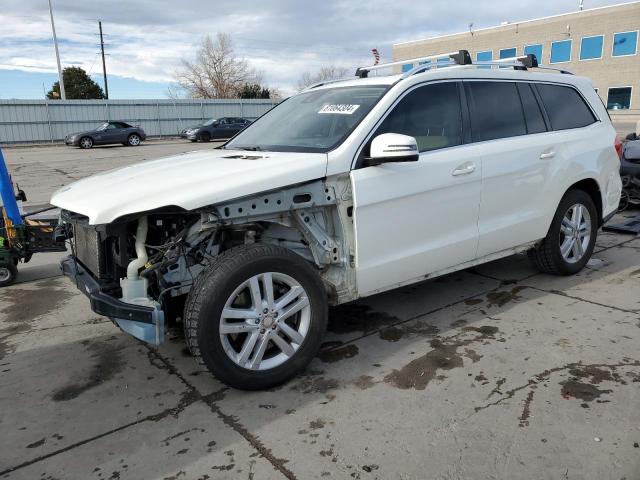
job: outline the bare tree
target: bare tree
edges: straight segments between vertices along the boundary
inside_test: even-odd
[[[189,97],[196,98],[235,98],[245,83],[261,83],[261,74],[249,66],[245,59],[236,57],[230,35],[223,33],[218,33],[214,39],[209,36],[203,38],[199,47],[194,62],[183,60],[182,69],[175,74],[176,81]]]
[[[348,68],[332,65],[324,66],[314,73],[308,72],[309,71],[303,73],[298,81],[297,86],[298,90],[302,90],[311,85],[325,81],[340,79],[346,77],[348,72]]]

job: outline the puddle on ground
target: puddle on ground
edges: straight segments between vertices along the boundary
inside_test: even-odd
[[[101,342],[88,344],[88,349],[95,352],[91,358],[95,359],[95,363],[87,374],[85,378],[79,381],[60,388],[53,392],[52,397],[54,401],[66,401],[74,399],[83,393],[102,384],[111,379],[125,368],[125,363],[122,358],[121,351],[124,347],[101,341]]]
[[[601,367],[590,365],[583,366],[579,365],[569,370],[570,378],[560,383],[562,396],[566,399],[575,398],[586,402],[590,402],[598,398],[603,394],[611,393],[612,389],[601,389],[596,386],[603,381],[615,382],[626,386],[627,382],[615,371],[615,367]]]
[[[498,307],[502,307],[510,302],[519,300],[521,297],[518,293],[527,287],[518,286],[513,288],[509,291],[504,291],[490,292],[486,295],[487,305],[490,307],[496,306]]]
[[[373,310],[369,306],[360,304],[351,303],[330,308],[329,317],[328,331],[339,334],[358,332],[369,332],[377,330],[385,326],[400,322],[400,319],[385,312],[381,312]]]
[[[409,389],[424,390],[431,381],[440,377],[439,372],[458,368],[463,366],[463,356],[475,363],[482,357],[473,350],[466,348],[464,353],[459,353],[458,348],[467,346],[474,342],[489,339],[493,339],[495,334],[499,331],[497,327],[489,326],[480,327],[465,327],[462,331],[473,331],[481,334],[473,338],[458,338],[454,337],[443,339],[437,338],[430,341],[432,350],[410,362],[400,369],[395,369],[384,378],[385,382],[401,389]]]

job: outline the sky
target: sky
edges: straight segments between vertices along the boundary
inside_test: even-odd
[[[497,25],[504,21],[517,21],[574,11],[578,8],[578,0],[486,0],[482,2],[475,0],[329,0],[311,2],[302,0],[244,0],[240,1],[194,0],[169,1],[165,0],[52,0],[62,66],[81,66],[103,87],[102,66],[99,54],[98,20],[102,20],[103,26],[110,98],[165,98],[183,59],[192,59],[202,36],[224,32],[231,35],[237,55],[246,59],[253,67],[262,72],[264,84],[277,88],[285,95],[292,93],[302,72],[316,70],[324,65],[333,64],[351,69],[372,63],[371,48],[380,50],[382,62],[391,60],[391,47],[394,43],[465,31],[472,22],[475,29]],[[47,0],[2,0],[0,14],[0,99],[19,98],[42,98],[58,77]],[[602,0],[584,0],[585,9],[623,2]]]

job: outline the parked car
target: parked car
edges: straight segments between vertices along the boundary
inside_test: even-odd
[[[227,139],[232,137],[242,130],[252,122],[248,119],[236,117],[225,117],[217,119],[213,118],[208,120],[201,125],[183,130],[180,136],[188,139],[194,142],[200,141],[204,142],[208,142],[213,139]]]
[[[112,121],[103,123],[98,127],[92,130],[70,134],[65,137],[65,144],[79,147],[85,149],[91,148],[95,145],[99,145],[116,144],[121,143],[126,146],[137,146],[146,139],[146,134],[142,128],[138,126],[133,126],[121,121]]]
[[[496,64],[495,70],[465,65],[431,69],[426,65],[400,75],[353,79],[311,87],[275,107],[219,149],[189,153],[125,167],[68,185],[54,194],[51,203],[61,208],[66,227],[73,232],[73,255],[62,262],[63,271],[90,298],[93,311],[111,317],[123,330],[147,342],[162,343],[166,325],[182,318],[187,345],[195,358],[228,385],[245,389],[262,389],[281,383],[303,369],[318,352],[327,323],[328,307],[526,251],[538,270],[557,275],[573,275],[584,267],[593,251],[599,227],[616,212],[621,193],[620,164],[614,145],[616,132],[589,79],[568,74],[531,72],[519,62]]]

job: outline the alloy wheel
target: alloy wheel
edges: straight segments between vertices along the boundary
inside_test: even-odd
[[[4,282],[8,281],[11,277],[11,273],[8,267],[0,267],[0,282]]]
[[[591,237],[591,219],[588,209],[583,205],[578,203],[571,206],[567,211],[563,217],[560,229],[560,252],[564,260],[568,263],[575,263],[581,260],[589,246]]]
[[[238,366],[252,370],[265,370],[277,367],[290,359],[302,345],[309,330],[311,321],[311,309],[308,295],[302,286],[290,276],[275,272],[266,272],[251,277],[235,289],[226,302],[221,315],[219,327],[220,337],[226,355]]]
[[[138,146],[140,143],[140,137],[136,135],[131,135],[129,138],[129,144],[132,146]]]

